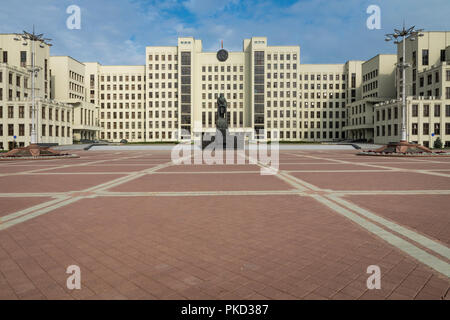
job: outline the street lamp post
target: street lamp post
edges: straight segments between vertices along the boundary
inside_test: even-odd
[[[402,70],[402,78],[403,82],[402,87],[402,114],[401,137],[401,142],[407,142],[406,129],[406,69],[412,65],[406,63],[406,53],[405,55],[406,47],[406,39],[411,36],[410,40],[413,41],[417,38],[424,35],[420,33],[424,30],[422,29],[415,30],[415,26],[406,29],[404,25],[402,30],[394,29],[394,33],[384,35],[386,36],[385,41],[390,41],[395,39],[394,43],[398,45],[401,41],[403,46],[402,55],[402,62],[396,65],[398,68]]]
[[[29,33],[24,30],[22,34],[16,34],[17,38],[13,38],[17,41],[23,39],[23,45],[25,46],[29,43],[26,41],[31,41],[31,48],[32,52],[31,57],[31,69],[29,69],[31,74],[32,90],[32,114],[31,137],[31,145],[37,144],[37,134],[36,125],[37,117],[35,95],[35,78],[40,70],[42,68],[36,66],[35,58],[36,56],[36,43],[39,42],[39,46],[44,49],[45,45],[51,46],[52,45],[48,42],[52,39],[44,38],[42,34],[36,34],[33,25],[33,33]]]

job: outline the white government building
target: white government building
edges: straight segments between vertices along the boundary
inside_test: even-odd
[[[423,32],[424,36],[406,43],[406,60],[411,66],[402,80],[395,64],[401,62],[402,44],[398,45],[398,54],[379,54],[366,61],[348,61],[342,64],[300,64],[300,46],[269,46],[265,37],[255,37],[243,40],[243,51],[228,53],[228,57],[220,61],[216,52],[202,52],[202,42],[191,37],[179,38],[177,46],[146,47],[145,66],[104,66],[96,62],[80,62],[68,56],[50,56],[49,46],[37,47],[36,63],[41,69],[36,79],[38,143],[51,144],[70,144],[74,141],[99,139],[115,142],[125,139],[130,142],[175,141],[181,138],[181,128],[185,139],[204,132],[215,131],[216,101],[219,94],[223,93],[228,102],[228,117],[230,132],[245,132],[253,139],[271,139],[271,129],[279,130],[279,140],[294,141],[326,141],[361,140],[383,144],[400,140],[402,86],[406,83],[408,140],[430,146],[438,136],[450,148],[450,32]],[[0,34],[0,148],[10,149],[15,141],[20,147],[30,144],[31,113],[30,46],[24,46],[15,34]]]

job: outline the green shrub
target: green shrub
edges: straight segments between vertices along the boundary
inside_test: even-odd
[[[439,136],[434,142],[433,148],[437,149],[441,149],[443,146],[443,144]]]

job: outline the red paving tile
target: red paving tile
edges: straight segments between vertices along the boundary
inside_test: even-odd
[[[0,232],[0,299],[442,299],[449,290],[450,280],[308,196],[284,195],[246,196],[204,196],[200,197],[160,196],[130,196],[85,198],[30,219],[26,216],[16,224]],[[0,193],[57,192],[87,189],[125,176],[107,173],[141,170],[170,161],[170,151],[151,151],[107,152],[77,151],[81,159],[43,161],[24,166],[18,161],[0,164],[0,172],[13,173],[48,168],[40,174],[0,176]],[[227,191],[290,190],[294,187],[277,177],[239,171],[259,171],[259,167],[252,165],[181,166],[164,167],[156,173],[133,178],[106,191],[134,192],[139,191]],[[388,219],[448,245],[450,241],[448,215],[445,209],[450,206],[448,195],[433,195],[383,196],[374,194],[370,196],[350,196],[345,199]],[[446,177],[409,172],[290,173],[297,177],[322,188],[341,190],[449,190],[450,180]],[[353,151],[282,151],[280,155],[281,170],[371,170],[379,168],[360,165],[366,163],[388,166],[402,164],[412,170],[425,168],[450,169],[450,162],[440,158],[444,164],[393,158],[357,157]],[[52,198],[0,197],[0,216],[28,208]],[[82,290],[71,291],[66,288],[66,266],[78,264],[82,270]],[[382,272],[382,290],[370,291],[366,288],[367,265],[379,265]],[[337,159],[351,163],[338,163],[332,159]],[[93,194],[77,193],[77,197]]]
[[[191,165],[175,165],[165,168],[158,170],[158,172],[216,172],[239,171],[249,171],[260,172],[260,167],[256,165],[247,164],[241,165],[235,164],[225,165],[218,165],[220,164],[212,165],[197,165],[193,164]]]
[[[443,242],[450,246],[450,216],[449,212],[450,204],[450,197],[447,195],[406,195],[400,196],[378,195],[364,196],[359,195],[357,196],[346,196],[347,199],[361,207],[365,208],[376,214],[411,228]]]
[[[393,163],[381,164],[384,166],[393,168],[406,169],[432,170],[437,169],[450,169],[450,163],[442,162],[438,163],[428,162],[408,162],[406,163],[402,162],[404,163],[399,163],[391,164]]]
[[[279,167],[280,170],[337,170],[373,170],[375,169],[380,170],[384,170],[377,168],[369,167],[361,165],[353,164],[328,163],[306,164],[285,164],[281,163]]]
[[[131,281],[110,287],[106,282],[98,288],[97,280],[85,279],[82,284],[109,299],[114,298],[117,290],[124,298],[137,299],[150,295],[161,298],[175,294],[191,299],[244,298],[253,294],[259,294],[271,299],[302,298],[330,298],[338,291],[358,299],[367,291],[365,287],[366,269],[369,264],[381,264],[387,255],[413,268],[417,267],[417,262],[403,255],[350,222],[334,214],[313,199],[292,196],[241,197],[213,197],[127,198],[101,198],[82,200],[43,216],[8,229],[3,235],[22,234],[33,238],[37,246],[43,246],[50,239],[65,251],[45,249],[60,267],[60,280],[58,273],[51,277],[56,280],[55,289],[64,286],[64,265],[78,264],[92,272],[94,264],[84,263],[74,257],[83,255],[91,257],[113,273],[127,271],[134,275]],[[333,286],[333,279],[350,271],[357,277],[346,285]],[[399,283],[409,280],[407,272],[397,274],[388,282]],[[449,283],[438,277],[439,294],[443,294]],[[387,286],[379,294],[386,297],[396,289]],[[14,240],[14,244],[28,243],[25,237]],[[56,290],[43,293],[50,297],[59,296]],[[109,274],[100,272],[98,276],[102,279]],[[8,246],[5,250],[14,250],[15,246]],[[381,271],[388,274],[390,266]],[[213,291],[218,286],[224,290]],[[289,285],[284,285],[286,276]]]
[[[127,172],[133,172],[140,171],[154,167],[156,164],[133,165],[127,164],[129,165],[116,165],[118,164],[113,165],[103,164],[105,165],[98,164],[93,165],[85,166],[74,166],[66,168],[53,169],[49,170],[41,171],[44,173],[72,173],[95,172],[109,172],[111,173],[118,172],[122,173]]]
[[[325,173],[315,172],[293,173],[291,174],[298,178],[321,188],[335,190],[424,190],[428,189],[437,190],[446,190],[450,189],[450,179],[447,177],[435,176],[410,172],[372,172],[342,173],[329,172]]]
[[[248,190],[256,191],[267,190],[289,190],[293,188],[290,185],[275,177],[270,175],[263,176],[258,173],[221,174],[211,173],[209,174],[190,174],[168,175],[147,175],[111,189],[110,191],[123,192],[136,192],[169,191],[173,192],[190,191],[229,191],[233,190],[237,191]]]
[[[29,175],[9,176],[0,177],[0,193],[33,192],[57,192],[78,191],[119,178],[124,175],[111,174],[107,175],[104,174],[96,176],[79,174],[80,175],[47,175],[27,174]]]
[[[0,197],[0,217],[10,214],[42,203],[52,200],[52,198],[46,197],[8,197],[10,198],[4,197]]]

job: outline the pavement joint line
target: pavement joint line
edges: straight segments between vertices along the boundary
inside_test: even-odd
[[[293,179],[292,180],[292,176],[284,174],[281,170],[277,170],[279,171],[274,175],[277,177],[281,180],[294,187],[296,190],[305,191],[306,189],[305,187],[298,183]],[[251,157],[245,154],[244,158],[250,162],[250,164],[254,164],[257,165],[262,168],[271,169],[266,165],[265,165],[258,160]]]
[[[3,230],[17,224],[31,219],[54,210],[75,202],[82,199],[87,198],[93,198],[97,196],[96,194],[89,194],[84,196],[80,196],[70,197],[67,199],[52,205],[44,207],[44,209],[32,210],[26,214],[19,215],[15,218],[12,218],[8,221],[4,223],[0,224],[0,230]],[[89,188],[79,191],[75,191],[76,194],[83,193],[96,192],[111,188],[121,184],[135,179],[163,168],[173,165],[172,161],[159,165],[155,166],[151,168],[147,168],[139,172],[133,172],[127,176],[123,177]],[[50,202],[54,201],[54,199],[43,204]],[[17,212],[10,214],[11,215],[17,214]],[[74,192],[72,191],[67,193],[69,194]],[[191,156],[187,157],[191,159]]]
[[[426,248],[433,251],[446,258],[450,260],[450,248],[440,243],[422,235],[408,228],[402,226],[392,221],[386,219],[354,204],[335,195],[328,195],[328,197],[337,203],[371,220],[376,222],[393,231],[416,242]]]
[[[224,191],[197,191],[161,192],[113,192],[103,191],[96,193],[98,197],[113,197],[120,196],[124,197],[133,196],[137,197],[156,196],[156,197],[161,196],[169,197],[174,196],[182,196],[186,197],[193,196],[236,196],[249,195],[253,196],[280,195],[298,195],[299,191],[296,189],[292,189],[290,190],[270,190],[258,191],[254,190]],[[308,194],[300,193],[300,195],[308,196]]]
[[[346,217],[371,233],[377,236],[403,252],[409,255],[420,262],[426,265],[449,278],[450,278],[450,264],[436,257],[417,247],[411,243],[399,237],[358,215],[322,196],[318,195],[312,195],[315,199],[333,210],[342,216]]]
[[[58,198],[42,203],[40,203],[31,207],[6,215],[2,217],[0,217],[0,224],[5,222],[16,218],[29,213],[49,206],[67,199],[67,197],[56,197]]]
[[[393,239],[398,243],[403,241],[403,251],[411,255],[410,253],[416,254],[417,256],[423,260],[418,260],[423,263],[424,257],[429,259],[425,261],[431,261],[434,266],[442,269],[440,264],[442,261],[432,255],[431,255],[410,243],[390,233],[386,230],[362,218],[356,214],[341,207],[336,204],[335,205],[341,212],[337,212],[342,214],[342,209],[357,217],[358,218],[352,217],[355,219],[359,218],[368,223],[374,225],[378,230],[378,234],[383,232],[395,237]],[[95,194],[89,196],[73,197],[63,201],[59,203],[42,209],[34,212],[30,214],[17,218],[2,225],[1,226],[0,230],[5,229],[10,226],[30,219],[43,214],[64,206],[79,200],[83,198],[87,198],[92,197],[101,196],[101,191],[105,188],[107,189],[113,186],[103,186],[106,184],[102,184],[94,187],[93,186]],[[298,189],[289,191],[301,196],[304,195],[310,196],[317,199],[321,199],[327,201],[323,196],[317,193],[310,193],[306,193],[301,190]],[[150,169],[142,170],[146,174],[151,173],[162,168],[166,166],[170,166],[172,164],[170,163],[164,165],[155,167]],[[317,188],[317,191],[326,192],[332,192],[338,194],[338,193],[331,190]],[[109,182],[113,184],[120,184],[126,181],[121,182],[121,181],[118,182],[115,180]],[[79,192],[87,192],[91,190],[87,189]],[[298,179],[287,174],[288,177]],[[273,194],[273,192],[269,190],[269,194]],[[133,176],[131,180],[135,178],[133,174],[130,174]],[[236,191],[241,194],[242,194],[242,191]],[[362,227],[367,229],[367,225]],[[260,167],[263,166],[256,162]],[[392,237],[388,239],[392,241]],[[390,241],[386,240],[388,242],[392,244]],[[448,271],[448,264],[446,264]],[[338,210],[331,208],[335,211]],[[285,174],[287,172],[282,172]],[[300,187],[304,189],[301,185]],[[440,272],[439,270],[436,271]]]
[[[431,170],[419,170],[416,172],[421,173],[432,175],[446,177],[450,177],[450,174],[446,174],[438,172],[434,172]]]
[[[35,173],[39,173],[42,171],[60,169],[72,167],[78,167],[85,166],[98,163],[102,163],[108,161],[114,161],[114,159],[107,159],[103,160],[98,160],[80,163],[70,164],[68,164],[60,166],[44,168],[36,169],[22,172],[8,173],[4,174],[0,174],[0,177],[6,176],[21,175],[31,174]],[[126,159],[135,158],[138,156],[132,156],[134,157],[129,157],[123,158],[121,159]],[[64,159],[58,159],[61,160],[66,160]]]
[[[65,196],[69,193],[67,192],[45,192],[43,193],[0,193],[0,197],[28,198],[29,197],[54,197],[52,198],[63,196]]]
[[[154,172],[151,174],[158,174],[156,175],[163,174],[234,174],[247,173],[258,174],[261,172],[259,171],[247,171],[241,170],[243,171],[183,171],[178,172],[176,171],[170,172],[164,171],[158,172]]]
[[[323,191],[326,193],[326,197],[340,204],[352,209],[356,212],[379,223],[385,227],[394,231],[414,241],[436,253],[448,259],[450,256],[450,249],[424,236],[418,234],[400,225],[385,219],[373,213],[372,213],[338,197],[333,197],[333,191],[317,188],[318,190],[313,191]],[[398,247],[395,243],[399,243],[398,239],[409,244],[418,250],[421,250],[420,256],[411,255],[417,259],[426,254],[433,260],[432,264],[435,270],[439,269],[440,270],[446,271],[446,273],[440,272],[450,277],[450,264],[440,260],[436,257],[416,247],[410,243],[392,234],[391,235],[398,238],[396,241],[389,241],[393,239],[391,236],[385,239],[387,241],[393,245]],[[377,229],[373,227],[381,228],[371,223],[373,226],[362,224],[357,222],[359,219],[353,217],[349,214],[343,214],[342,207],[336,205],[334,206],[327,202],[326,204],[335,211],[343,215],[358,223],[361,226],[372,232]],[[323,199],[327,201],[323,196],[318,193],[309,195],[310,196],[324,203]],[[402,246],[404,252],[410,254],[414,253],[409,246]],[[447,265],[447,270],[443,269],[441,263],[434,260],[436,259]],[[304,156],[313,158],[312,156]],[[335,161],[341,162],[339,159]],[[376,234],[380,234],[379,230]]]
[[[291,175],[287,172],[286,171],[282,171],[282,172],[285,176],[290,178],[291,180],[295,181],[295,183],[301,186],[303,190],[307,190],[309,189],[311,190],[320,192],[321,191],[328,191],[328,189],[322,189],[314,185],[304,181],[298,178]]]
[[[54,210],[75,202],[79,200],[84,197],[74,197],[72,198],[68,198],[55,204],[46,207],[18,217],[10,220],[1,224],[0,225],[0,230],[4,230],[10,227],[29,220],[52,211]]]
[[[428,170],[418,169],[412,169],[402,168],[388,167],[379,165],[375,165],[368,163],[360,162],[355,163],[359,165],[364,166],[375,167],[379,168],[386,169],[386,171],[402,172],[409,172],[422,174],[433,175],[437,176],[450,177],[450,175],[449,175],[442,173],[436,172],[432,172]],[[349,161],[334,159],[330,159],[328,160],[344,164],[351,164],[355,165],[356,164],[354,163]],[[305,157],[314,159],[323,160],[323,158],[316,157],[307,155],[302,156]]]
[[[342,195],[446,195],[450,194],[450,190],[375,190],[377,191],[369,190],[334,190],[333,193],[339,196]]]

